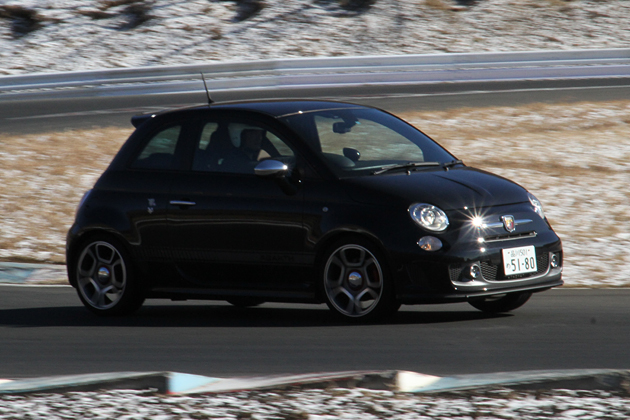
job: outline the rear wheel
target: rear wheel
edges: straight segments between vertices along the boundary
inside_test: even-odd
[[[528,301],[532,294],[531,292],[522,292],[518,293],[512,293],[501,295],[488,297],[477,300],[472,300],[468,303],[477,309],[478,309],[484,312],[493,313],[509,312],[520,307]]]
[[[97,238],[85,242],[79,251],[79,256],[76,260],[74,272],[78,294],[83,304],[91,311],[99,315],[116,315],[127,314],[139,309],[144,300],[134,277],[130,259],[123,247],[113,240],[108,238]]]
[[[342,317],[349,320],[375,320],[392,313],[398,308],[393,298],[393,289],[385,260],[379,251],[367,241],[359,237],[338,242],[329,248],[323,259],[322,276],[323,294],[327,304],[331,310]]]

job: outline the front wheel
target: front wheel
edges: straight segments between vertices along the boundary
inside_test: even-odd
[[[476,300],[469,301],[469,304],[478,309],[484,312],[491,313],[499,313],[508,312],[518,308],[525,304],[528,301],[532,294],[531,292],[521,292],[519,293],[512,293],[501,295],[488,297]]]
[[[89,240],[80,248],[74,271],[78,295],[87,309],[99,315],[116,315],[127,314],[139,309],[144,300],[138,289],[138,285],[133,276],[131,262],[124,249],[115,241],[106,238]]]
[[[335,243],[328,251],[323,258],[322,276],[324,297],[329,308],[342,317],[351,320],[375,320],[389,314],[393,313],[397,307],[393,297],[393,289],[385,260],[377,249],[368,242],[360,238],[356,238]]]

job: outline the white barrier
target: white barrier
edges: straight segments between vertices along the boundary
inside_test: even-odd
[[[204,73],[211,91],[250,89],[322,87],[383,84],[421,84],[425,83],[551,79],[630,77],[630,49],[610,49],[606,50],[585,50],[460,54],[447,54],[313,58],[233,62],[197,65],[148,67],[0,77],[0,97],[29,95],[64,96],[118,95],[200,91],[204,88],[199,74]]]

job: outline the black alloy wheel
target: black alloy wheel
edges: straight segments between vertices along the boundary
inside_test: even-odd
[[[81,245],[74,271],[78,295],[87,309],[99,315],[119,315],[128,314],[139,309],[144,301],[133,273],[131,261],[123,247],[110,238],[94,238]]]
[[[323,295],[328,306],[333,312],[347,320],[376,320],[396,311],[400,305],[396,304],[393,295],[393,287],[385,259],[373,245],[364,239],[358,237],[340,241],[331,246],[323,258],[322,277]]]

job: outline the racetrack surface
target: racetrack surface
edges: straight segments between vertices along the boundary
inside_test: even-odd
[[[465,304],[418,306],[403,306],[397,315],[386,323],[371,325],[350,325],[337,322],[324,305],[265,304],[257,308],[239,309],[220,302],[190,302],[148,301],[136,315],[120,318],[98,318],[83,308],[71,287],[30,287],[0,286],[0,378],[17,378],[120,371],[173,371],[219,377],[271,374],[393,369],[407,370],[440,376],[458,374],[547,369],[630,368],[627,350],[630,345],[630,314],[627,310],[630,289],[556,289],[535,295],[525,306],[511,314],[495,316],[486,315]]]

